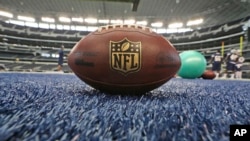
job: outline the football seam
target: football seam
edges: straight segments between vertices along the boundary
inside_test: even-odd
[[[134,31],[130,31],[123,29],[117,29],[114,31],[108,31],[108,30],[104,32],[95,32],[92,34],[96,36],[106,34],[113,32],[121,31],[125,32],[123,31],[128,32],[136,32],[147,36],[156,37],[160,37],[164,39],[163,37],[157,34],[153,34],[153,31],[152,33],[140,31],[141,30]],[[85,39],[87,37],[86,35]]]
[[[150,28],[145,26],[135,25],[124,24],[121,24],[117,25],[110,25],[102,26],[97,29],[98,32],[100,32],[104,30],[116,29],[117,28],[127,28],[140,29],[144,31],[149,31],[147,32],[151,33],[154,31]]]

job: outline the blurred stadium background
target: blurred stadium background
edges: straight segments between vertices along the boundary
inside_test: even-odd
[[[204,1],[196,0],[173,0],[169,1],[163,0],[102,0],[44,0],[40,1],[34,0],[22,0],[18,1],[14,0],[0,0],[0,65],[10,71],[30,71],[37,72],[52,71],[56,70],[57,65],[58,51],[61,45],[65,46],[66,55],[76,43],[78,41],[89,33],[97,29],[98,26],[102,26],[108,24],[138,24],[148,26],[168,39],[175,46],[178,51],[193,50],[201,51],[207,59],[218,49],[223,48],[223,53],[225,54],[232,49],[242,49],[242,54],[246,59],[243,68],[243,78],[249,78],[250,44],[250,14],[250,0],[209,0]],[[67,59],[65,59],[64,68],[64,72],[72,72],[67,65]]]

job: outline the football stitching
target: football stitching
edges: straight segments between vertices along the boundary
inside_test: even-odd
[[[100,26],[97,30],[98,32],[102,32],[104,30],[114,29],[119,28],[129,28],[140,29],[144,31],[147,31],[151,33],[153,32],[151,28],[143,26],[135,25],[124,24],[120,24],[118,25],[112,25]]]

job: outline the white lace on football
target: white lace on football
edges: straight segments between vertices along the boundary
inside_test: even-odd
[[[99,27],[97,31],[100,32],[104,30],[106,30],[118,28],[130,28],[139,29],[150,32],[151,34],[152,30],[152,29],[148,27],[136,25],[122,24],[118,24],[120,25],[111,25],[103,26]]]

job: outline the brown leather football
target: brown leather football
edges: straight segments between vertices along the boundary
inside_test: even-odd
[[[172,78],[177,72],[181,64],[179,55],[171,43],[162,36],[154,32],[150,28],[134,25],[109,25],[107,26],[101,27],[96,31],[89,34],[81,39],[74,47],[71,51],[68,57],[68,64],[72,70],[80,79],[94,88],[98,89],[105,92],[119,94],[142,94],[152,90],[160,86]]]
[[[204,79],[213,79],[217,76],[216,75],[212,70],[206,70],[202,75],[201,77]]]

